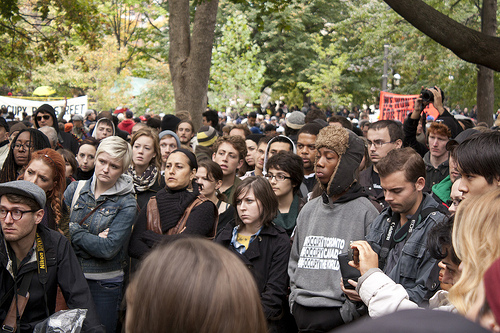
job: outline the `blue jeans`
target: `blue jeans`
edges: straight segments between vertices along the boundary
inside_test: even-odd
[[[111,282],[104,280],[87,280],[90,290],[100,322],[105,326],[107,333],[115,333],[118,320],[118,312],[122,297],[123,281],[117,282]]]

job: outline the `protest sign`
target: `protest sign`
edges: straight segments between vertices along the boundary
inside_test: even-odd
[[[8,112],[13,112],[15,116],[18,116],[25,112],[29,115],[33,115],[37,108],[44,104],[48,104],[55,108],[56,114],[59,114],[62,110],[65,104],[64,100],[43,101],[39,101],[22,99],[0,96],[0,108],[6,108]],[[80,114],[84,115],[86,113],[88,105],[88,100],[87,96],[82,96],[80,97],[67,99],[66,110],[66,114]]]
[[[380,113],[379,120],[387,119],[392,120],[398,120],[404,122],[409,113],[413,112],[415,100],[420,96],[418,95],[401,95],[382,91],[380,94]],[[432,116],[435,120],[439,116],[439,112],[435,109],[433,105],[428,105],[424,110],[428,116]]]

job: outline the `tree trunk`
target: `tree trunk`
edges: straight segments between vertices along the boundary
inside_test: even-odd
[[[494,70],[478,65],[479,69],[477,79],[477,118],[479,122],[486,122],[490,127],[493,123],[494,103]],[[496,16],[497,0],[483,0],[483,4],[481,12],[482,25],[481,29],[485,35],[494,36],[496,35],[497,23]]]
[[[188,110],[196,127],[200,126],[202,117],[201,115],[205,110],[207,103],[207,94],[215,26],[218,6],[218,0],[208,0],[197,4],[191,36],[190,31],[190,9],[188,0],[169,0],[170,22],[169,20],[170,38],[169,63],[175,98],[175,111]]]
[[[484,33],[473,30],[457,22],[436,10],[421,0],[384,0],[390,7],[416,28],[440,44],[449,49],[459,57],[464,60],[473,63],[485,66],[496,71],[500,71],[500,38]],[[492,15],[496,15],[497,7],[496,0],[484,0],[483,7],[483,14]]]

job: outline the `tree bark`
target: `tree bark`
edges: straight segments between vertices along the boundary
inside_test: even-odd
[[[190,32],[190,9],[188,0],[169,0],[170,22],[169,20],[170,36],[169,63],[175,98],[175,111],[188,110],[196,127],[201,124],[202,114],[205,110],[207,103],[207,95],[214,35],[218,5],[218,0],[207,0],[197,4],[194,19],[192,34]]]
[[[449,49],[459,57],[466,61],[487,67],[496,71],[500,71],[500,38],[488,35],[485,33],[476,31],[461,24],[436,10],[421,0],[384,0],[390,7],[416,28],[443,46]],[[496,0],[494,9],[488,6],[488,8],[483,4],[484,12],[490,10],[492,15],[496,15]],[[490,1],[484,0],[485,3]]]
[[[494,71],[491,69],[484,66],[478,65],[477,88],[477,118],[479,122],[486,122],[490,127],[493,123],[494,103]],[[496,11],[497,9],[497,0],[483,0],[483,4],[481,12],[482,26],[481,28],[483,33],[490,36],[495,36],[497,27]]]

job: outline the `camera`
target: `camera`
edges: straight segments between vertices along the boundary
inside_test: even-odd
[[[432,92],[430,90],[426,89],[423,89],[421,90],[422,102],[426,104],[433,103],[434,101],[434,96]]]

